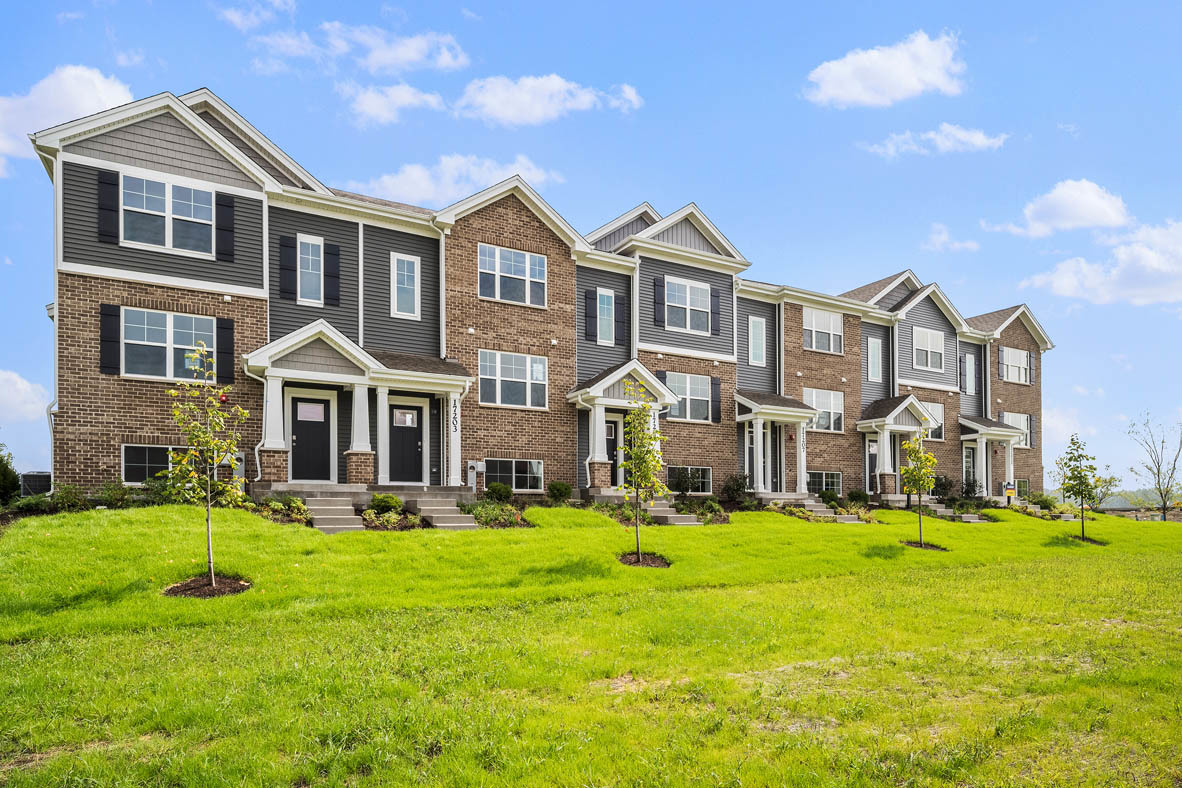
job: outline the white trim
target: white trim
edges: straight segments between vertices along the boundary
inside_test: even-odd
[[[664,330],[701,336],[711,336],[711,311],[712,287],[707,283],[675,276],[665,275],[664,280],[665,295],[664,304],[665,311],[664,320]],[[670,281],[686,287],[686,305],[672,305],[677,308],[683,308],[686,312],[686,326],[683,328],[672,326],[669,321],[670,302],[669,297],[669,287]],[[691,311],[705,312],[707,319],[707,326],[704,331],[691,329]],[[707,304],[704,310],[690,305],[692,300],[691,289],[706,290]]]
[[[846,425],[845,414],[845,392],[840,390],[815,388],[811,387],[802,387],[801,401],[814,410],[816,414],[809,422],[813,422],[822,411],[831,414],[830,424],[832,424],[832,414],[841,415],[842,425],[841,429],[824,429],[814,426],[808,426],[807,431],[812,432],[835,434],[844,434]],[[813,404],[808,403],[807,391],[829,393],[832,405],[832,395],[836,394],[841,396],[841,409],[828,408],[822,409]]]
[[[1023,349],[1010,347],[1005,345],[1000,345],[1000,349],[1002,356],[1002,371],[1001,380],[1004,382],[1025,385],[1031,385],[1030,380],[1031,352]],[[1011,364],[1008,357],[1011,352],[1013,353],[1026,354],[1025,364]],[[1025,370],[1026,380],[1020,380],[1020,374],[1018,379],[1010,378],[1008,374],[1011,367],[1014,367],[1020,370]]]
[[[733,355],[718,353],[696,349],[646,343],[637,343],[637,350],[641,351],[665,354],[691,358],[721,361],[719,362],[737,363],[737,358]]]
[[[867,303],[874,304],[897,286],[905,281],[912,286],[913,291],[922,288],[923,284],[915,274],[909,269],[900,274],[888,285],[871,298],[867,300]]]
[[[173,465],[171,456],[173,451],[182,448],[169,445],[134,443],[122,443],[120,446],[120,480],[125,486],[137,488],[142,488],[145,482],[131,482],[127,481],[126,472],[126,448],[166,449],[168,455],[167,470],[171,470]]]
[[[476,292],[478,299],[514,305],[544,309],[548,308],[550,289],[549,282],[550,262],[547,255],[485,242],[477,242],[477,268],[476,275],[477,287]],[[503,273],[501,269],[501,251],[520,253],[525,255],[525,273],[521,276]],[[524,285],[523,290],[524,301],[516,301],[501,297],[502,277],[522,280]],[[480,250],[483,246],[494,250],[493,260],[494,264],[494,271],[486,271],[481,268]],[[480,277],[490,273],[494,278],[494,296],[485,296],[480,291]],[[541,257],[545,271],[543,278],[539,280],[531,275],[531,257]],[[540,304],[532,302],[532,285],[538,281],[544,286],[544,301]]]
[[[365,301],[364,284],[365,280],[364,267],[365,254],[364,249],[364,223],[358,221],[358,251],[357,255],[358,273],[358,346],[364,346],[364,323]],[[297,247],[297,262],[298,260],[298,245]]]
[[[422,264],[420,256],[403,254],[391,250],[389,267],[390,281],[390,316],[394,318],[421,321]],[[397,261],[403,261],[414,262],[414,313],[406,313],[397,311]]]
[[[945,404],[941,402],[922,402],[920,403],[931,418],[931,422],[932,426],[925,427],[928,431],[927,440],[937,442],[944,442],[947,437],[947,427],[945,419],[946,409]],[[937,423],[942,432],[942,438],[935,438],[931,436],[931,433]],[[941,417],[938,421],[934,418],[934,413],[930,408],[933,407],[940,407]]]
[[[906,318],[907,314],[918,304],[930,297],[953,325],[957,332],[975,333],[974,329],[970,326],[949,298],[943,292],[937,283],[931,283],[920,290],[918,295],[914,292],[905,306],[896,313],[898,321]]]
[[[844,327],[844,313],[807,306],[802,306],[802,323],[801,344],[802,350],[839,356],[845,356]],[[819,331],[830,336],[830,350],[816,348],[818,328],[816,326],[816,319],[818,315],[829,316],[829,329]],[[805,330],[812,332],[813,347],[803,345]],[[832,349],[834,336],[841,338],[842,349],[840,351]],[[814,325],[810,327],[805,325],[808,314],[812,313]],[[838,328],[836,332],[832,330],[833,317],[837,318]]]
[[[580,253],[575,256],[576,265],[588,268],[631,275],[636,271],[638,264],[635,258],[595,250],[588,253]]]
[[[690,492],[689,495],[710,495],[712,491],[713,475],[713,467],[700,465],[673,465],[671,464],[666,466],[666,483],[670,482],[670,472],[674,469],[695,470],[699,471],[706,470],[708,474],[706,479],[699,478],[699,482],[705,482],[705,491],[700,491]],[[744,455],[746,455],[746,449],[744,449]]]
[[[358,376],[344,376],[336,375],[333,380],[347,379],[351,382],[364,382],[364,375],[367,370],[372,374],[385,369],[379,362],[354,343],[333,325],[320,318],[244,355],[249,367],[269,367],[273,360],[281,357],[316,338],[322,338],[331,346],[360,368]],[[313,375],[319,374],[294,370],[283,370],[282,375],[286,377]]]
[[[309,234],[297,233],[296,244],[297,279],[296,286],[296,303],[304,306],[323,307],[325,303],[324,281],[325,267],[325,242],[323,236],[314,236]],[[302,296],[302,280],[304,276],[300,259],[300,248],[303,243],[317,246],[319,250],[319,300],[307,299]]]
[[[913,335],[911,367],[916,370],[923,370],[940,373],[944,372],[946,368],[947,345],[944,332],[915,325],[912,327]],[[940,367],[935,367],[930,364],[932,352],[939,352],[941,360]],[[922,351],[928,354],[928,364],[920,365],[917,360],[917,354]],[[925,343],[927,347],[923,348],[919,347],[919,336],[925,336]],[[931,344],[938,338],[939,351],[935,351]]]
[[[675,371],[666,371],[666,385],[675,397],[675,405],[679,405],[683,398],[686,402],[686,415],[677,417],[672,416],[672,404],[667,418],[671,421],[700,424],[713,423],[713,412],[712,384],[710,375],[705,375]],[[706,397],[689,396],[690,378],[697,378],[706,380]],[[704,401],[706,405],[706,418],[702,419],[691,418],[689,414],[692,410],[691,401]],[[673,374],[684,377],[686,393],[682,395],[672,388],[670,378]]]
[[[964,352],[965,366],[963,372],[964,376],[965,386],[963,393],[967,396],[976,397],[980,393],[977,380],[978,357],[975,353]]]
[[[616,294],[614,290],[610,288],[596,287],[596,344],[603,346],[615,346],[617,338],[615,328]],[[605,295],[610,298],[611,308],[611,316],[608,322],[611,327],[611,337],[605,340],[602,326],[604,321],[600,312],[600,299]]]
[[[765,317],[754,315],[748,315],[748,364],[751,366],[766,367],[768,354],[767,349],[767,322]],[[761,349],[763,358],[757,362],[754,357],[754,345],[751,338],[756,335],[755,326],[756,321],[761,327],[759,333],[762,345]]]
[[[212,188],[191,185],[166,173],[154,173],[142,176],[120,170],[118,204],[119,246],[156,252],[161,252],[210,261],[216,260],[216,191]],[[164,186],[164,210],[159,212],[146,208],[135,208],[124,204],[126,188],[125,182],[128,177],[160,183]],[[127,211],[153,216],[161,216],[164,220],[164,243],[160,244],[128,240],[125,236],[125,215]],[[210,193],[210,220],[175,215],[173,208],[173,188],[178,187]],[[174,247],[174,223],[175,219],[208,226],[210,231],[210,253]]]
[[[294,187],[282,187],[282,191],[267,192],[267,199],[272,204],[320,216],[365,224],[431,238],[438,238],[442,230],[432,225],[430,217],[416,213],[403,213],[394,208],[331,194],[323,195]]]
[[[540,464],[539,477],[539,485],[538,489],[522,488],[511,486],[512,492],[523,494],[543,494],[546,492],[545,471],[545,464],[544,460],[539,458],[486,457],[482,459],[486,465],[491,460],[496,461],[513,463],[513,481],[516,482],[516,462],[520,461],[525,462],[535,462]],[[487,470],[484,474],[485,485],[483,489],[487,490],[488,480]]]
[[[616,249],[617,253],[628,251],[638,252],[663,260],[733,275],[740,273],[750,266],[748,262],[683,247],[636,236],[630,236]]]
[[[737,404],[741,404],[749,409],[751,413],[740,415],[736,414],[736,422],[741,423],[757,418],[763,418],[769,422],[786,423],[805,423],[813,418],[817,412],[814,408],[798,409],[780,406],[761,405],[737,392],[734,397]]]
[[[288,481],[312,484],[319,483],[338,483],[338,447],[337,430],[338,412],[337,391],[330,389],[304,389],[292,387],[284,387],[284,418],[286,447],[289,452],[288,473]],[[294,469],[294,452],[292,440],[292,432],[293,426],[291,414],[293,397],[304,399],[322,399],[329,403],[328,417],[330,424],[329,450],[330,460],[330,480],[310,480],[296,479],[292,476]]]
[[[519,410],[542,411],[548,410],[550,387],[548,357],[513,351],[500,351],[487,348],[478,348],[476,377],[477,387],[477,404],[482,407],[495,407]],[[524,384],[526,405],[519,405],[501,402],[501,384],[505,381]],[[505,378],[502,374],[502,358],[504,354],[525,357],[525,378]],[[496,374],[491,377],[483,375],[480,366],[480,353],[489,353],[494,355],[496,364]],[[480,381],[487,378],[495,381],[496,402],[486,402],[482,400],[480,390]],[[540,406],[530,404],[533,398],[533,386],[540,382],[545,388],[545,403]],[[532,377],[534,361],[539,359],[545,362],[546,379],[542,381],[534,381]]]
[[[584,236],[590,245],[594,245],[596,241],[610,234],[620,227],[646,214],[651,218],[650,226],[659,222],[662,218],[658,212],[646,201],[604,224]]]
[[[639,258],[635,258],[635,267],[630,276],[630,293],[629,297],[630,329],[630,356],[633,360],[638,357],[641,345],[639,336],[640,330],[640,314],[639,301],[640,285]]]
[[[677,400],[676,395],[664,384],[643,364],[637,358],[632,358],[618,369],[592,386],[568,393],[566,401],[582,404],[581,399],[585,396],[595,399],[598,404],[616,407],[632,407],[627,401],[617,401],[603,397],[605,390],[629,375],[637,377],[649,393],[655,396],[659,405],[666,406]]]
[[[684,219],[688,219],[706,238],[714,247],[728,253],[720,256],[733,258],[738,261],[745,262],[743,256],[730,242],[725,236],[693,202],[654,223],[634,236],[646,240],[654,240],[656,235],[674,226]]]
[[[959,393],[959,386],[952,386],[927,382],[899,378],[897,382],[899,386],[906,386],[910,388],[920,388]]]
[[[71,163],[130,175],[136,177],[158,180],[166,180],[188,187],[240,196],[262,202],[264,198],[264,192],[258,189],[251,189],[198,178],[151,169],[77,153],[63,151],[58,153],[56,158],[63,163]],[[120,208],[122,205],[122,195],[120,195]]]
[[[867,380],[870,382],[882,382],[883,378],[883,359],[882,355],[883,351],[883,344],[880,337],[867,337]],[[873,364],[874,354],[871,349],[877,347],[878,361],[876,370]]]
[[[388,409],[393,405],[404,405],[422,408],[420,428],[423,438],[421,480],[399,480],[387,478],[383,483],[388,484],[401,484],[408,483],[430,485],[430,456],[431,444],[430,409],[431,397],[400,397],[387,395],[385,406],[387,410],[387,417],[385,421],[387,430],[394,426],[389,418]],[[386,451],[391,453],[393,449],[387,434]],[[387,470],[390,466],[389,462],[392,456],[387,461]]]
[[[449,228],[460,218],[500,199],[510,194],[515,194],[520,199],[570,246],[573,252],[589,252],[593,249],[582,236],[530,186],[517,174],[503,181],[455,203],[439,211],[435,217],[436,223]]]
[[[174,323],[175,317],[179,316],[211,321],[213,342],[207,348],[207,359],[212,359],[216,376],[217,342],[217,317],[210,315],[199,315],[188,313],[121,305],[119,314],[120,328],[119,344],[120,356],[120,378],[138,380],[176,382],[203,382],[208,379],[203,375],[199,377],[182,377],[175,375],[175,350],[179,349],[188,351],[196,350],[198,346],[176,345],[174,341],[175,332]],[[165,316],[165,340],[163,344],[144,340],[127,340],[125,336],[126,313],[129,309],[147,314],[160,314]],[[165,375],[157,375],[126,372],[126,349],[129,342],[133,344],[154,347],[163,347],[165,352]]]

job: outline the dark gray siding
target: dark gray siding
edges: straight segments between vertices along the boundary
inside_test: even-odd
[[[778,393],[777,383],[779,372],[779,361],[782,355],[778,350],[777,335],[777,304],[742,298],[737,298],[738,316],[736,327],[738,335],[738,388],[757,390],[772,393]],[[765,329],[766,366],[761,367],[749,365],[749,319],[752,316],[765,318]]]
[[[891,384],[892,378],[891,361],[890,328],[886,326],[863,322],[861,326],[862,340],[861,354],[862,394],[862,409],[874,401],[891,396]],[[871,337],[880,339],[882,343],[882,379],[879,383],[869,381],[868,345]]]
[[[365,346],[433,356],[439,356],[439,329],[440,311],[439,240],[431,238],[368,225],[363,227],[365,311],[364,316]],[[420,320],[391,317],[391,251],[420,258]]]
[[[270,293],[269,297],[270,339],[277,339],[304,325],[323,318],[355,342],[359,341],[358,330],[358,224],[351,222],[271,206],[269,216],[269,236]],[[294,237],[301,233],[323,237],[326,244],[337,244],[340,248],[340,305],[319,307],[299,305],[293,300],[280,299],[279,239],[282,235]]]
[[[898,324],[899,378],[924,383],[933,383],[948,386],[956,386],[958,382],[956,366],[957,352],[957,337],[951,322],[929,296],[914,305],[907,314],[906,318]],[[914,360],[913,347],[913,329],[916,326],[944,332],[944,369],[943,373],[915,369],[913,365]]]
[[[622,297],[626,301],[631,298],[631,283],[629,275],[581,266],[576,267],[576,374],[578,381],[587,380],[605,369],[629,360],[631,344],[631,318],[627,319],[621,345],[618,337],[615,346],[605,346],[586,339],[585,329],[586,321],[584,291],[603,287],[613,291],[618,302]]]
[[[982,346],[978,344],[969,342],[960,342],[959,346],[961,355],[973,355],[976,359],[975,369],[976,377],[976,394],[972,396],[961,394],[960,412],[969,415],[983,416],[984,412],[983,406],[984,398],[984,388],[983,381],[984,367],[982,361]]]
[[[353,394],[351,389],[342,387],[338,391],[338,411],[337,434],[338,452],[337,469],[338,473],[337,482],[343,484],[346,480],[347,459],[345,455],[351,445],[352,427],[352,402]]]
[[[640,342],[729,355],[734,351],[733,277],[728,274],[651,258],[641,257],[639,269],[639,336]],[[720,336],[692,334],[668,329],[654,325],[653,285],[655,276],[672,276],[696,281],[721,290],[720,319]]]
[[[128,247],[98,242],[97,205],[98,197],[97,168],[66,162],[63,166],[63,259],[67,262],[107,267],[143,273],[203,280],[224,284],[259,288],[263,286],[263,260],[262,201],[235,195],[235,254],[233,263],[205,260],[168,252]]]
[[[712,254],[720,255],[724,254],[711,243],[691,221],[687,218],[660,232],[655,236],[654,240]]]
[[[885,310],[889,310],[900,303],[914,291],[905,283],[900,283],[880,299],[875,305]]]
[[[66,152],[98,158],[110,161],[243,188],[261,190],[256,183],[171,113],[166,112],[159,115],[64,146]]]
[[[594,247],[600,250],[609,251],[614,248],[626,238],[647,228],[651,224],[643,217],[638,217],[613,231],[602,238],[595,242]]]
[[[256,164],[280,183],[286,185],[307,188],[302,182],[298,182],[281,170],[270,160],[265,157],[257,150],[229,128],[210,112],[206,110],[198,113],[199,117]]]
[[[586,460],[590,453],[589,442],[589,430],[590,412],[585,410],[578,410],[577,440],[577,478],[579,487],[588,487]]]

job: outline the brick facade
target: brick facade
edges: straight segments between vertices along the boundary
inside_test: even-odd
[[[289,455],[287,450],[264,450],[259,451],[260,464],[262,472],[260,480],[264,482],[287,482],[289,477],[288,469]]]
[[[375,461],[376,453],[372,451],[346,451],[345,456],[346,463],[345,484],[373,484],[376,479]]]
[[[921,403],[938,403],[944,405],[944,440],[926,439],[923,447],[936,458],[937,462],[934,473],[938,476],[946,476],[958,488],[963,482],[963,469],[959,422],[960,394],[944,391],[907,386],[902,386],[900,394],[913,394]]]
[[[1032,493],[1044,491],[1042,448],[1042,409],[1041,404],[1042,360],[1039,345],[1021,318],[1013,320],[1003,331],[1000,340],[988,343],[985,365],[990,377],[990,411],[993,418],[1000,420],[1002,412],[1028,413],[1033,419],[1032,448],[1014,448],[1014,479],[1028,479]],[[999,374],[998,350],[1001,346],[1030,351],[1033,357],[1034,379],[1032,385],[1002,381]],[[999,484],[1005,480],[1005,462],[1004,447],[990,443],[991,477],[991,494],[999,494]]]

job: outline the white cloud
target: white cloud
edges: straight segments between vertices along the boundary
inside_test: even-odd
[[[1134,367],[1132,363],[1130,362],[1127,354],[1121,353],[1117,354],[1110,354],[1110,360],[1115,366],[1125,371],[1133,371]]]
[[[1086,425],[1082,422],[1077,408],[1068,408],[1050,407],[1043,410],[1043,430],[1047,439],[1053,443],[1065,443],[1071,435],[1077,433],[1083,436],[1091,436],[1096,435],[1098,431],[1096,427],[1090,424]]]
[[[45,386],[30,382],[14,371],[0,369],[0,414],[5,422],[14,423],[30,421],[43,418],[50,398]]]
[[[445,71],[459,69],[469,64],[469,58],[452,35],[430,32],[407,36],[397,36],[384,29],[372,26],[352,26],[336,21],[320,24],[319,35],[316,39],[305,31],[284,31],[258,36],[251,40],[266,51],[267,57],[258,60],[264,68],[254,68],[261,73],[279,73],[287,68],[282,58],[310,59],[324,66],[333,64],[339,58],[352,53],[361,68],[371,74],[387,74],[425,68]]]
[[[1025,225],[1008,224],[992,225],[982,221],[982,228],[993,231],[1002,231],[1031,238],[1047,237],[1058,231],[1091,228],[1113,228],[1127,226],[1132,220],[1122,199],[1087,179],[1059,181],[1051,191],[1032,200],[1024,207]]]
[[[64,11],[56,13],[56,21],[61,24],[82,19],[85,15],[82,11]]]
[[[308,33],[301,31],[282,31],[256,37],[254,41],[263,46],[272,57],[315,58],[319,58],[325,54],[324,50],[312,40]]]
[[[262,2],[249,2],[244,5],[220,8],[216,12],[218,17],[232,25],[241,32],[247,32],[275,18],[276,12],[294,13],[296,4],[294,0],[266,0]]]
[[[538,125],[554,120],[572,112],[592,110],[605,106],[627,113],[643,105],[643,100],[633,86],[625,84],[616,86],[611,94],[567,80],[555,74],[540,76],[527,76],[514,80],[504,76],[496,76],[473,80],[466,87],[456,106],[457,112],[462,116],[482,119],[490,124],[508,126]]]
[[[839,59],[825,62],[816,67],[807,77],[814,84],[805,90],[805,98],[814,103],[842,108],[853,106],[882,107],[932,91],[948,95],[958,95],[963,87],[957,76],[965,71],[966,65],[956,57],[959,43],[955,34],[945,33],[932,40],[922,29],[895,44],[867,50],[854,49]]]
[[[1093,397],[1102,399],[1106,396],[1106,392],[1101,386],[1094,389],[1089,389],[1088,387],[1077,384],[1073,386],[1073,391],[1077,394],[1084,397]]]
[[[961,241],[956,241],[951,238],[949,230],[946,226],[940,223],[933,223],[929,237],[920,247],[926,251],[939,252],[951,252],[970,251],[974,252],[979,250],[979,243],[973,240]]]
[[[117,65],[124,68],[137,66],[142,64],[144,59],[143,51],[137,49],[117,52],[115,58]]]
[[[1003,133],[992,137],[978,129],[969,129],[945,122],[935,130],[919,133],[908,131],[891,134],[881,142],[873,144],[859,143],[860,148],[889,160],[906,153],[913,153],[926,155],[933,153],[972,152],[999,149],[1010,135]]]
[[[354,181],[347,184],[348,188],[364,194],[431,207],[442,207],[517,174],[537,188],[549,183],[559,183],[564,180],[559,173],[542,168],[524,155],[520,154],[511,162],[501,162],[472,155],[452,154],[441,156],[437,163],[432,165],[412,164],[403,165],[397,172],[385,174],[366,181]]]
[[[1080,129],[1075,123],[1057,123],[1057,129],[1063,132],[1074,138],[1078,138],[1080,135]]]
[[[365,126],[373,124],[382,125],[397,123],[400,119],[400,112],[405,109],[424,108],[435,110],[445,110],[444,102],[440,94],[424,92],[404,83],[387,86],[373,86],[361,87],[354,83],[342,83],[337,85],[337,91],[350,100],[350,105],[358,125]]]
[[[10,266],[13,264],[11,258],[5,255],[4,259],[4,263],[6,266]]]
[[[461,13],[464,18],[473,21],[482,21],[483,18],[475,12],[465,7],[461,9]]]
[[[34,158],[35,154],[26,134],[131,101],[132,95],[128,86],[112,76],[104,76],[98,69],[77,65],[62,65],[32,86],[28,93],[23,95],[0,96],[0,178],[7,174],[7,157]]]

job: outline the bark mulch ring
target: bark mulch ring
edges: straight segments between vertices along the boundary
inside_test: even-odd
[[[1069,538],[1088,544],[1100,546],[1106,546],[1110,543],[1103,540],[1099,540],[1084,536],[1074,535],[1069,535]]]
[[[642,553],[638,562],[636,552],[630,552],[619,555],[618,560],[623,564],[629,566],[635,566],[655,568],[667,568],[671,565],[669,561],[659,554],[651,553]]]
[[[180,596],[196,598],[210,598],[241,593],[251,588],[251,582],[239,578],[216,575],[216,585],[211,587],[209,575],[201,575],[173,585],[163,590],[163,594],[167,596]]]
[[[930,542],[926,542],[922,544],[917,541],[902,541],[901,544],[911,547],[922,549],[945,552],[949,552],[948,548],[943,547]]]

